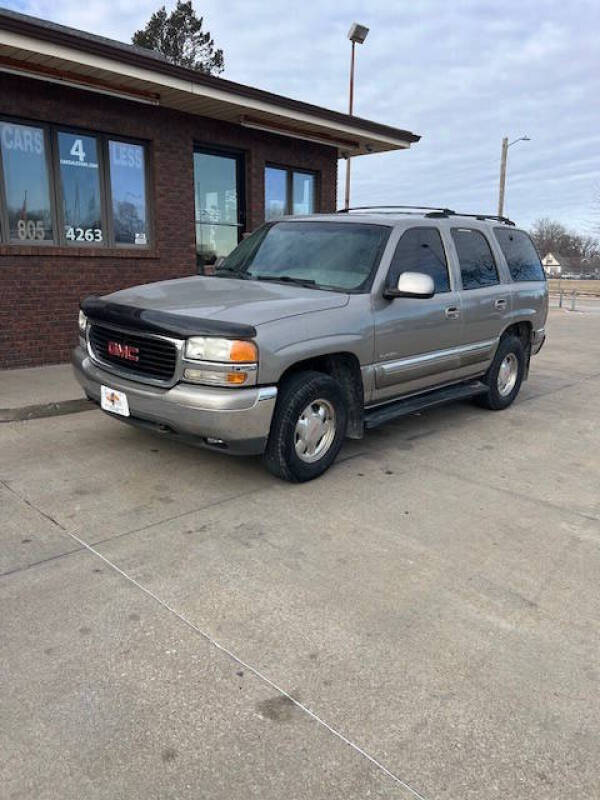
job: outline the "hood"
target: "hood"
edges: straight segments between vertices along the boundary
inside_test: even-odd
[[[192,320],[205,319],[234,324],[255,326],[296,315],[342,307],[348,303],[350,296],[346,294],[277,283],[224,278],[196,276],[133,287],[104,296],[103,300],[132,307],[171,314]]]

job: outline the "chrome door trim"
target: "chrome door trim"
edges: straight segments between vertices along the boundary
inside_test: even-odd
[[[434,351],[417,356],[413,356],[394,361],[384,362],[380,362],[375,366],[382,369],[385,375],[423,364],[438,360],[443,360],[457,356],[461,356],[491,349],[497,343],[498,339],[493,339],[487,340],[467,345],[463,345],[447,349]]]

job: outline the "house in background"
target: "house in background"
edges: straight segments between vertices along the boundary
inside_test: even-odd
[[[562,269],[562,257],[560,261],[553,253],[549,253],[542,258],[542,264],[547,277],[561,277]]]
[[[419,137],[409,132],[179,67],[153,52],[13,12],[0,9],[0,368],[67,361],[74,341],[79,300],[91,293],[106,293],[129,285],[195,274],[234,248],[244,234],[277,215],[335,211],[338,158],[409,148]]]

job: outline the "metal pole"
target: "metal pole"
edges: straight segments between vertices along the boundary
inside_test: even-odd
[[[505,190],[506,172],[508,145],[508,137],[504,137],[502,142],[500,174],[499,191],[498,212],[498,216],[503,216],[504,202]]]
[[[355,54],[355,42],[352,40],[351,55],[350,80],[349,95],[349,115],[353,114],[354,82]],[[350,188],[351,166],[351,157],[348,155],[346,159],[346,172],[345,195],[345,200],[344,207],[349,209],[350,203]]]

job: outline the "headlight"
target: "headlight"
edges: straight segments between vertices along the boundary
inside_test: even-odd
[[[87,320],[87,319],[84,313],[80,309],[79,313],[78,324],[79,330],[82,335],[85,335]]]
[[[186,341],[185,354],[186,359],[227,363],[233,362],[238,363],[255,363],[258,359],[257,347],[253,342],[212,337],[192,337]]]

